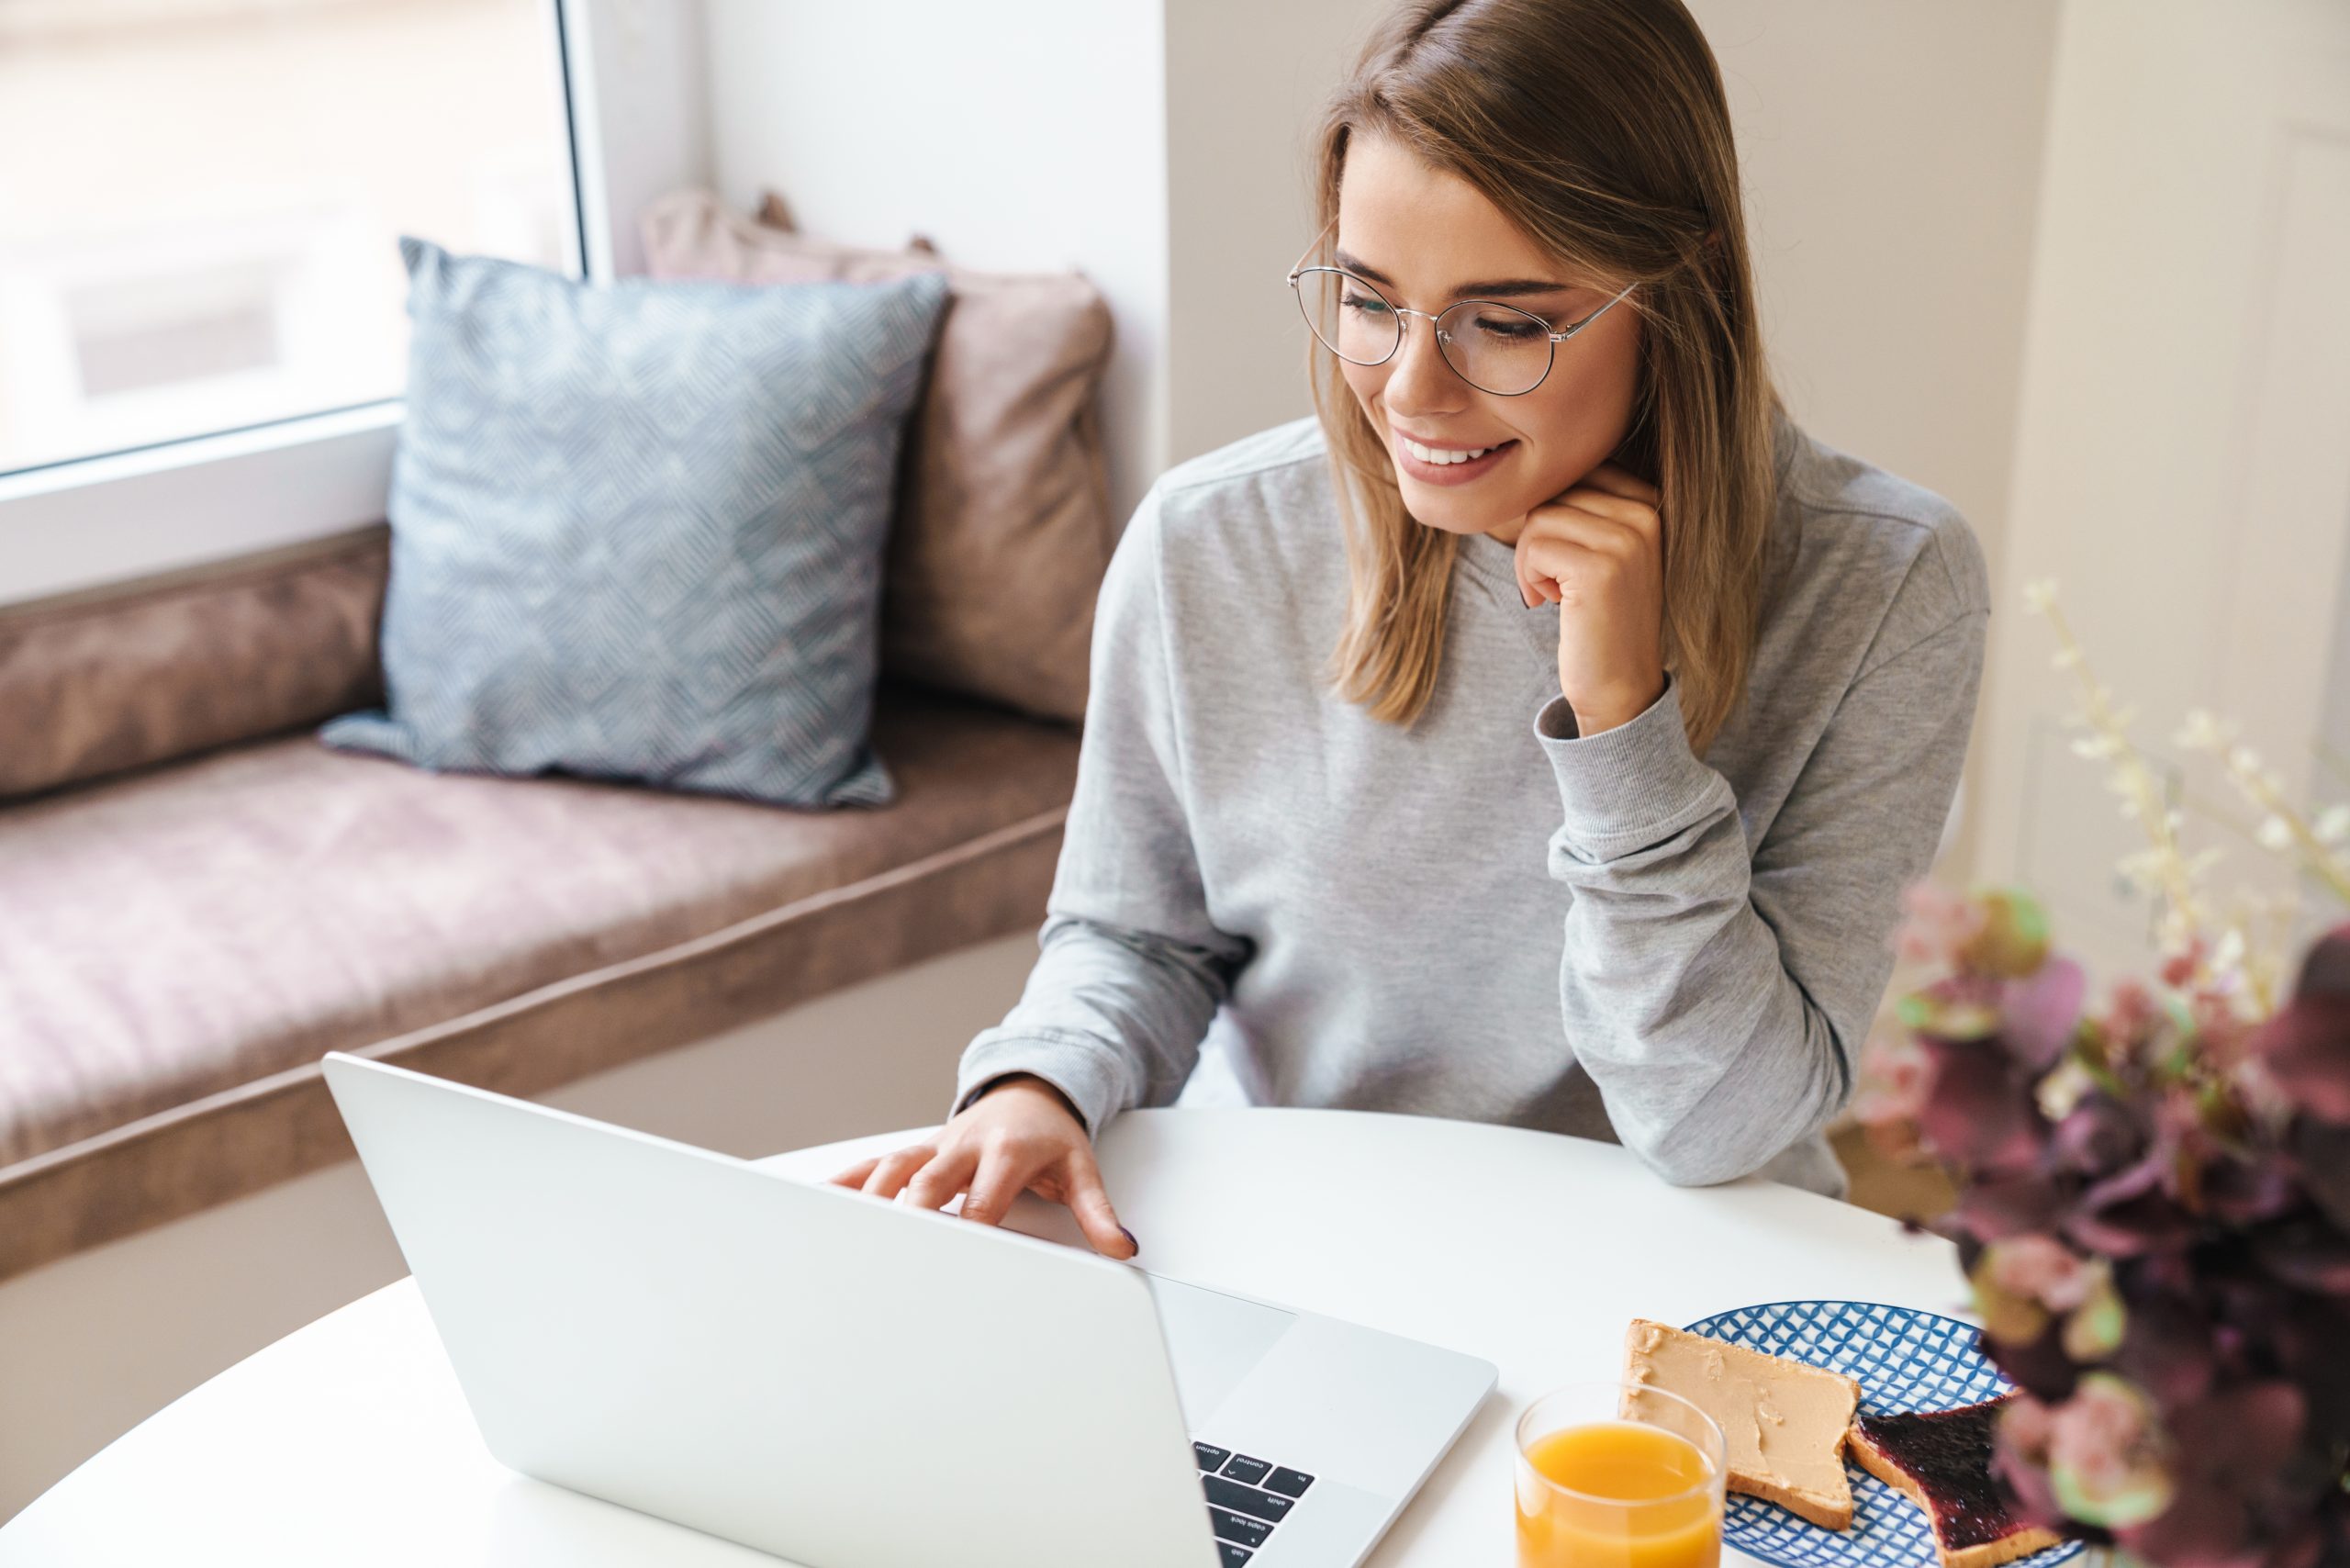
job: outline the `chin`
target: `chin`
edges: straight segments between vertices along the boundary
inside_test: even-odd
[[[1407,510],[1416,521],[1440,531],[1460,534],[1487,533],[1516,517],[1522,516],[1528,509],[1521,504],[1514,510],[1505,510],[1481,498],[1472,504],[1469,498],[1433,487],[1404,485],[1402,488]]]

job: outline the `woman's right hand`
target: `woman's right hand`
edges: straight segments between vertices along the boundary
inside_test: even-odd
[[[1120,1226],[1102,1182],[1084,1126],[1055,1087],[1032,1074],[1013,1074],[996,1081],[946,1125],[934,1142],[909,1146],[858,1164],[830,1178],[831,1182],[936,1210],[964,1193],[961,1216],[991,1225],[1000,1223],[1016,1196],[1024,1190],[1068,1207],[1096,1252],[1119,1260],[1133,1258],[1138,1249],[1133,1237]]]

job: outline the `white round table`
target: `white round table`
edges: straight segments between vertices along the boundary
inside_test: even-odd
[[[1511,1560],[1512,1423],[1526,1403],[1559,1383],[1616,1375],[1631,1316],[1681,1323],[1741,1305],[1804,1298],[1876,1300],[1965,1316],[1965,1291],[1951,1246],[1862,1210],[1768,1182],[1676,1190],[1614,1146],[1499,1126],[1425,1117],[1308,1110],[1186,1108],[1128,1112],[1106,1129],[1098,1150],[1113,1201],[1154,1271],[1348,1318],[1485,1357],[1502,1369],[1498,1388],[1368,1561],[1381,1568],[1454,1568]],[[509,1472],[485,1450],[412,1281],[403,1279],[297,1331],[173,1403],[80,1467],[0,1530],[0,1568],[73,1568],[85,1564],[315,1568],[324,1564],[773,1567],[778,1559]],[[819,1180],[865,1156],[929,1135],[916,1128],[796,1151],[760,1163],[788,1174]],[[1056,1239],[1079,1240],[1066,1212],[1024,1198],[1011,1223]]]

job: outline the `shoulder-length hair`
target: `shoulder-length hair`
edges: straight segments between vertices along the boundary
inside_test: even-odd
[[[1618,307],[1641,312],[1643,344],[1632,425],[1614,460],[1660,487],[1665,592],[1662,644],[1693,749],[1702,752],[1741,699],[1764,596],[1765,543],[1774,505],[1774,421],[1782,408],[1762,347],[1729,117],[1716,61],[1696,23],[1679,0],[1404,0],[1378,26],[1349,75],[1326,101],[1318,133],[1315,224],[1335,220],[1347,151],[1358,133],[1384,137],[1471,184],[1549,253],[1589,276],[1641,284]],[[1339,694],[1382,720],[1408,727],[1433,695],[1459,535],[1416,522],[1404,507],[1385,443],[1348,386],[1340,363],[1309,337],[1310,377],[1346,527],[1348,588],[1345,624],[1326,672]]]

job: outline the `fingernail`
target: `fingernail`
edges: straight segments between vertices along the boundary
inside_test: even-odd
[[[1121,1232],[1137,1255],[1140,1248],[1132,1232],[1122,1226]]]

